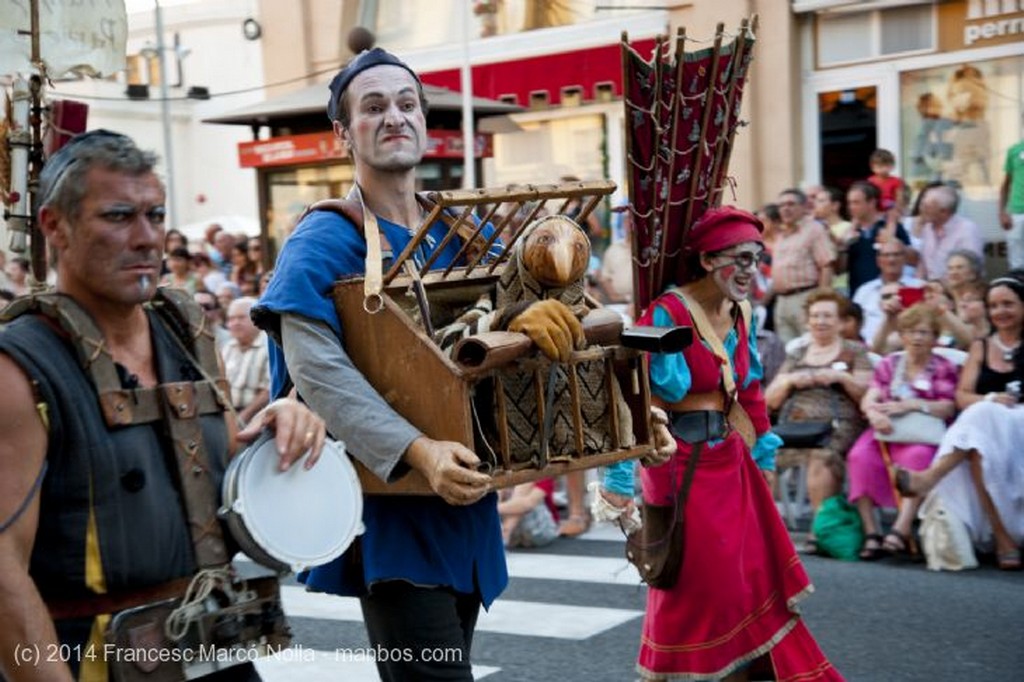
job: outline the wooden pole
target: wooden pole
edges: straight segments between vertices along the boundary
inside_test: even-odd
[[[715,144],[714,157],[711,174],[712,182],[710,190],[716,194],[710,197],[710,205],[718,205],[721,200],[721,184],[728,167],[728,163],[722,164],[723,159],[728,159],[731,139],[730,130],[735,130],[735,126],[730,125],[737,87],[738,75],[740,71],[748,42],[746,36],[748,29],[748,20],[744,18],[740,24],[739,34],[733,44],[732,65],[729,86],[725,99],[724,107],[725,113]]]
[[[29,153],[29,176],[28,180],[29,200],[29,216],[28,221],[30,240],[30,258],[35,286],[40,287],[45,284],[47,274],[45,241],[39,229],[37,217],[39,208],[38,186],[40,173],[44,162],[42,146],[42,96],[44,67],[41,60],[39,6],[39,0],[30,0],[31,61],[39,73],[30,77],[30,86],[31,102],[29,115],[31,138]]]
[[[713,107],[713,88],[718,76],[720,51],[724,28],[724,24],[720,22],[717,26],[712,55],[711,75],[709,81],[710,87],[706,94],[705,104],[703,113],[699,140],[691,180],[691,187],[686,212],[686,218],[682,226],[680,244],[684,243],[693,219],[693,214],[702,166],[703,150],[707,136],[708,125]]]

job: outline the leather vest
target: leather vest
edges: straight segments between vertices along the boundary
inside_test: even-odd
[[[49,412],[47,471],[41,490],[40,517],[29,571],[44,599],[82,597],[92,593],[86,586],[86,540],[90,513],[94,518],[105,589],[111,592],[159,583],[194,574],[196,562],[166,418],[110,425],[112,406],[99,397],[94,379],[84,368],[82,338],[65,330],[46,314],[22,314],[0,330],[0,351],[8,354],[30,377]],[[173,330],[166,313],[148,310],[159,383],[204,381],[198,362],[187,350],[188,330]],[[210,477],[218,492],[226,464],[229,443],[223,412],[218,402],[216,411],[207,407],[198,418],[210,465]],[[132,380],[120,367],[121,388],[130,389]],[[131,414],[133,405],[115,404],[116,409]],[[130,402],[134,392],[126,390],[118,394]]]

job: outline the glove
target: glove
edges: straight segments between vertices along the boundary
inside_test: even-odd
[[[585,340],[582,325],[579,320],[569,307],[557,300],[541,300],[533,303],[509,322],[507,327],[508,331],[522,333],[528,336],[544,355],[554,361],[567,362],[574,348],[584,348]]]

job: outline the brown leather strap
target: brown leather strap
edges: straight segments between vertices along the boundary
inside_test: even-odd
[[[137,589],[104,594],[98,594],[74,599],[56,600],[47,600],[47,607],[53,620],[58,620],[94,617],[101,614],[112,614],[127,609],[155,602],[183,597],[192,579],[187,577],[160,584]]]
[[[652,395],[652,404],[671,412],[714,411],[725,412],[725,397],[722,391],[714,391],[702,393],[688,393],[680,400],[673,403],[667,403]]]
[[[160,420],[164,417],[159,388],[143,388],[131,390],[123,389],[105,391],[99,395],[100,403],[106,422],[110,425],[123,425],[148,423]],[[194,382],[197,414],[206,414],[219,413],[225,411],[219,399],[220,395],[229,395],[229,387],[226,380],[220,379],[215,382],[208,381]]]
[[[208,454],[203,437],[199,417],[197,396],[192,382],[177,382],[160,385],[158,389],[162,394],[162,404],[165,422],[169,432],[179,472],[179,477],[195,553],[196,564],[200,568],[222,565],[230,561],[216,513],[218,496],[211,474]]]

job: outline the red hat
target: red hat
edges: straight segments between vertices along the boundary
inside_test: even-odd
[[[692,253],[703,253],[720,251],[734,245],[745,242],[763,243],[762,234],[764,230],[764,224],[752,213],[732,207],[709,208],[692,227],[686,238],[685,248]]]

